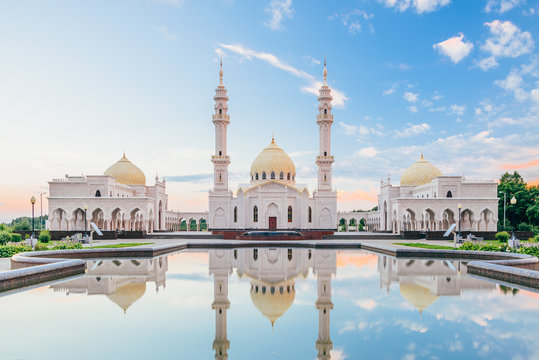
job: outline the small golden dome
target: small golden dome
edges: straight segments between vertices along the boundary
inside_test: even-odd
[[[271,179],[271,173],[274,172],[276,181],[280,179],[280,173],[283,172],[284,178],[280,180],[287,180],[287,175],[289,172],[291,177],[295,177],[295,166],[292,160],[283,149],[276,145],[276,144],[273,138],[272,141],[255,159],[252,164],[250,173],[254,180],[256,172],[259,174],[259,180],[262,180],[262,175],[265,171],[267,180]]]
[[[128,308],[145,294],[146,287],[146,283],[128,283],[116,289],[114,293],[107,295],[108,298],[122,308],[126,312]]]
[[[107,169],[104,173],[104,175],[112,176],[116,181],[116,182],[127,185],[146,185],[146,179],[144,173],[139,168],[126,158],[124,153],[122,158],[114,164]]]
[[[426,308],[435,302],[439,297],[431,293],[429,289],[420,285],[413,283],[403,283],[401,282],[399,286],[401,294],[406,300],[420,311],[420,313]]]
[[[256,308],[265,316],[269,319],[273,326],[276,320],[284,314],[290,307],[293,303],[295,298],[295,286],[293,280],[282,281],[274,284],[252,279],[250,293],[251,299]]]
[[[426,160],[424,158],[422,154],[420,159],[403,172],[400,182],[400,186],[417,186],[429,183],[433,178],[437,177],[442,175],[441,171],[436,167]]]

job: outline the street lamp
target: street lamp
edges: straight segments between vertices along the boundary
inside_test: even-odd
[[[84,210],[84,235],[86,238],[87,234],[87,214],[88,206],[85,204],[83,208]]]
[[[43,214],[42,207],[42,195],[45,194],[46,194],[46,192],[42,192],[41,194],[40,192],[40,230],[43,230],[43,217],[42,212]]]
[[[458,232],[458,239],[460,243],[461,233],[461,214],[462,204],[459,203],[458,205],[459,215]]]
[[[36,199],[33,195],[30,200],[32,205],[32,238],[36,237],[35,236],[34,229],[34,207],[36,200]]]
[[[510,201],[511,204],[513,208],[512,225],[512,234],[511,239],[516,239],[515,232],[515,206],[517,202],[517,199],[513,196]]]
[[[504,230],[505,232],[506,220],[506,192],[499,191],[500,195],[502,192],[504,195],[504,209],[503,222]]]

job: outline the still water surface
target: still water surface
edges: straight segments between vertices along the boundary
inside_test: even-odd
[[[0,297],[0,359],[309,359],[539,359],[539,294],[505,287],[466,275],[465,264],[454,261],[396,259],[362,251],[349,251],[259,248],[249,249],[184,252],[152,259],[129,259],[89,261],[87,275],[34,289]]]

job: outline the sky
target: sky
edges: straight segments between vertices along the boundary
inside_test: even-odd
[[[332,138],[334,186],[339,193],[339,210],[368,209],[375,205],[380,179],[390,176],[393,184],[398,185],[400,174],[423,155],[446,175],[463,175],[470,179],[496,180],[506,171],[518,170],[528,183],[539,183],[539,59],[536,42],[539,36],[539,1],[523,0],[393,0],[321,1],[269,0],[261,1],[217,0],[34,1],[0,1],[0,120],[1,128],[0,222],[31,214],[29,198],[48,191],[47,181],[68,175],[101,174],[125,153],[128,158],[145,172],[148,185],[153,185],[155,176],[166,177],[170,210],[207,211],[207,193],[212,184],[211,155],[214,149],[213,98],[218,81],[219,57],[223,59],[224,81],[228,91],[231,122],[228,129],[230,188],[249,181],[250,164],[275,133],[276,142],[293,158],[297,171],[296,182],[316,186],[315,156],[318,148],[317,91],[322,77],[323,61],[327,56],[328,82],[333,90],[334,119]]]

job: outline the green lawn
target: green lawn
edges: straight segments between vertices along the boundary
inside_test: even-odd
[[[451,246],[435,245],[419,243],[392,243],[396,245],[400,245],[419,248],[432,249],[451,250],[456,250]]]
[[[105,248],[118,248],[131,247],[145,245],[149,245],[154,243],[151,242],[149,243],[127,243],[113,244],[107,245],[95,246],[91,247],[94,249]]]

